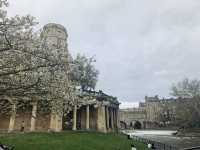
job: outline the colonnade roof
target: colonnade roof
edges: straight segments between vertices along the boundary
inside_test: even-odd
[[[87,96],[89,96],[94,98],[99,101],[109,101],[111,103],[119,105],[120,104],[118,100],[117,101],[117,97],[114,97],[106,94],[102,91],[97,91],[99,92],[95,91],[89,90],[85,90],[81,92],[80,96],[84,96],[82,97]]]

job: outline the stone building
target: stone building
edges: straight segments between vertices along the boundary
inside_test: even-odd
[[[117,131],[119,123],[118,117],[119,103],[114,97],[105,94],[101,92],[89,92],[92,99],[88,101],[83,105],[80,106],[74,105],[72,112],[71,110],[65,117],[64,115],[60,117],[52,113],[39,113],[37,110],[37,103],[34,102],[30,104],[30,108],[23,112],[17,109],[17,104],[7,101],[12,107],[14,113],[10,115],[0,115],[0,130],[17,131],[19,131],[21,127],[21,122],[24,121],[25,125],[25,131],[54,131],[58,132],[64,130],[90,130],[104,132],[104,133],[109,132],[113,132]],[[82,96],[86,96],[84,93]]]
[[[169,125],[173,125],[175,121],[176,115],[176,107],[178,103],[178,99],[175,99],[171,98],[167,99],[163,98],[164,99],[159,99],[158,96],[152,97],[147,97],[146,95],[145,99],[146,111],[147,116],[146,120],[148,123],[149,127],[164,126]]]
[[[10,114],[0,115],[0,130],[6,130],[10,131],[20,130],[22,121],[25,126],[25,131],[54,131],[58,132],[64,130],[93,130],[103,132],[116,131],[118,127],[119,122],[118,117],[119,103],[116,98],[105,94],[102,92],[93,92],[82,92],[81,98],[85,98],[83,97],[90,98],[84,104],[80,106],[76,105],[73,106],[73,110],[66,115],[62,113],[59,114],[52,111],[44,113],[38,110],[38,104],[37,97],[35,97],[35,100],[30,102],[26,111],[23,111],[17,107],[18,105],[14,98],[4,97],[0,99],[1,101],[5,101],[4,106],[0,106],[1,107],[9,107],[11,112]],[[61,51],[67,55],[68,55],[67,42],[68,35],[66,29],[61,25],[51,23],[44,26],[43,31],[41,35],[41,39],[46,46],[50,48],[54,48],[55,53],[59,53]]]
[[[130,127],[130,123],[134,124],[137,121],[141,123],[143,129],[144,128],[153,128],[165,126],[170,125],[174,126],[176,115],[176,107],[179,101],[179,99],[172,99],[174,98],[166,99],[165,98],[161,99],[160,100],[158,96],[150,97],[145,96],[145,102],[140,102],[138,108],[121,109],[119,112],[120,123],[123,129],[124,125],[125,125],[128,127]]]

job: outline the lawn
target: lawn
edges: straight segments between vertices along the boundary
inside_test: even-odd
[[[68,131],[70,132],[54,133],[36,133],[14,134],[10,134],[0,135],[0,142],[4,144],[11,145],[15,147],[15,150],[131,150],[130,146],[132,142],[133,143],[135,144],[138,150],[145,150],[145,146],[141,143],[137,143],[131,140],[128,140],[126,136],[119,134],[105,134],[93,132],[76,132]]]

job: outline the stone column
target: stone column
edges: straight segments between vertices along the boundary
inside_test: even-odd
[[[55,122],[56,116],[54,111],[51,112],[50,125],[50,130],[54,131],[55,129]]]
[[[89,117],[90,119],[89,111],[90,113],[89,105],[87,105],[86,108],[86,130],[89,130],[89,125],[90,121]]]
[[[108,130],[109,128],[109,113],[108,106],[106,106],[106,126]]]
[[[114,129],[114,121],[113,112],[113,108],[110,109],[111,121],[111,129]]]
[[[116,127],[116,119],[115,108],[113,108],[113,122],[114,130]]]
[[[56,114],[56,115],[55,119],[56,117],[55,131],[58,132],[62,131],[62,115],[63,117],[62,113],[60,113]]]
[[[62,121],[63,113],[61,112],[55,112],[55,110],[52,110],[51,114],[50,123],[50,129],[51,131],[60,132],[62,129]]]
[[[97,112],[97,129],[98,131],[106,133],[107,132],[106,128],[106,124],[105,111],[105,106],[99,106]]]
[[[10,118],[9,128],[8,131],[11,132],[14,130],[15,121],[17,108],[17,103],[13,103],[12,106],[12,110]]]
[[[30,131],[35,131],[36,120],[37,110],[37,102],[33,102],[35,103],[32,103],[32,111],[31,122],[31,126]]]
[[[117,108],[114,109],[115,119],[115,127],[117,130],[118,126],[117,115]]]
[[[117,125],[117,129],[121,128],[120,127],[119,118],[119,109],[117,107],[116,111],[116,115]]]
[[[73,125],[72,130],[75,130],[73,131],[77,130],[77,124],[76,126],[77,122],[77,105],[74,105],[73,114]]]

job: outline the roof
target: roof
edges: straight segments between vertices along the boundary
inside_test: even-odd
[[[97,93],[97,91],[85,90],[81,92],[82,94],[80,95],[85,96],[92,96],[96,98],[96,100],[101,101],[109,101],[111,103],[119,105],[120,104],[118,100],[117,101],[117,97],[114,97],[106,94],[102,91],[98,91]]]

